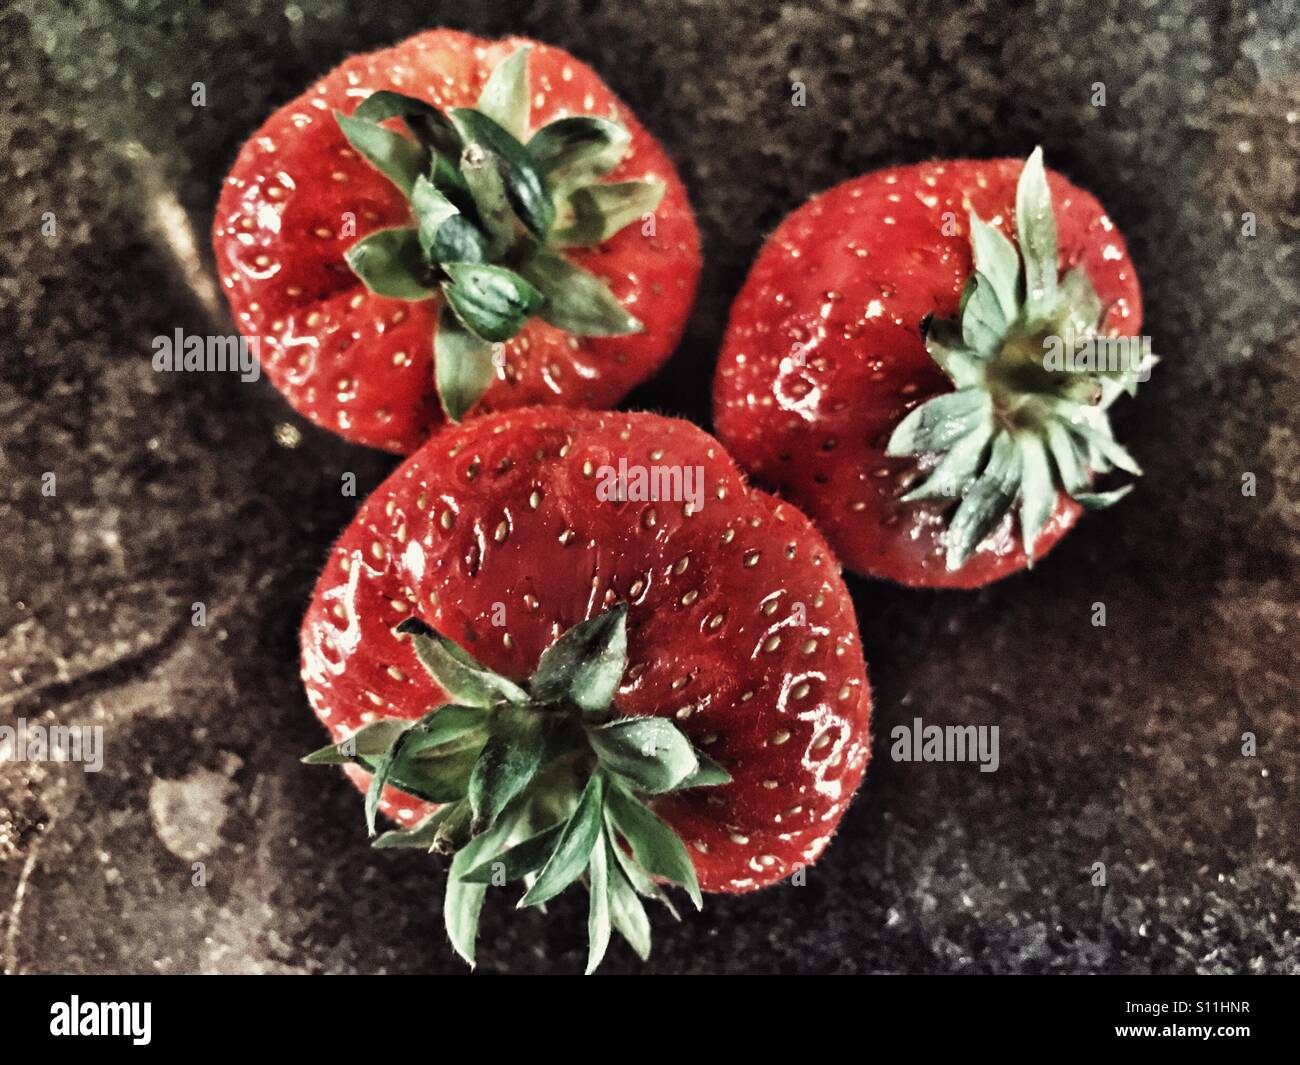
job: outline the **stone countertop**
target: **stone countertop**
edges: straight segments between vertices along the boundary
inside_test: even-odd
[[[1300,344],[1296,326],[1300,81],[1295,2],[1142,5],[864,2],[623,4],[566,0],[510,7],[421,2],[213,3],[15,0],[0,52],[0,532],[0,721],[103,725],[107,750],[102,772],[33,762],[0,764],[0,959],[13,972],[461,972],[439,925],[442,871],[421,853],[370,850],[353,787],[296,761],[321,740],[297,679],[296,627],[324,552],[356,506],[336,486],[348,470],[368,493],[395,462],[305,425],[266,383],[152,372],[150,339],[161,333],[231,330],[214,285],[206,236],[218,185],[238,146],[267,113],[345,56],[435,24],[542,37],[588,60],[644,119],[678,162],[701,220],[707,261],[697,314],[672,364],[627,403],[708,421],[708,384],[728,305],[766,232],[811,193],[872,168],[938,156],[1023,155],[1040,142],[1050,163],[1098,195],[1128,239],[1143,282],[1149,334],[1165,362],[1118,423],[1147,472],[1137,493],[1109,515],[1087,520],[1037,570],[976,593],[922,593],[851,578],[875,692],[876,755],[864,787],[807,885],[713,900],[678,926],[659,919],[649,965],[615,942],[606,969],[654,972],[1300,972],[1300,858],[1297,702]],[[493,972],[581,971],[586,897],[575,891],[545,921],[496,898],[485,909],[479,965]],[[1001,768],[891,761],[890,728],[912,721],[999,725]],[[806,84],[807,107],[791,106],[791,82]],[[191,625],[193,603],[206,604],[207,626]],[[189,102],[202,80],[208,106]]]

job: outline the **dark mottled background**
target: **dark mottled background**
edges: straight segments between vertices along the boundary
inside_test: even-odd
[[[870,168],[938,156],[1024,153],[1041,141],[1052,164],[1099,195],[1131,242],[1162,367],[1118,425],[1148,472],[1139,492],[1109,515],[1088,520],[1037,571],[975,594],[930,594],[852,581],[877,697],[877,756],[861,794],[807,885],[711,901],[705,914],[659,929],[654,958],[643,968],[620,942],[606,966],[612,971],[1300,971],[1300,867],[1296,695],[1298,486],[1297,180],[1300,98],[1296,2],[1110,3],[707,2],[559,0],[509,6],[419,2],[178,3],[174,0],[16,0],[0,15],[0,535],[0,717],[105,726],[109,757],[103,773],[35,764],[0,764],[0,955],[9,972],[458,971],[440,928],[441,870],[422,854],[368,850],[352,786],[296,762],[321,739],[297,681],[295,628],[324,551],[356,506],[337,489],[349,469],[368,492],[394,463],[301,423],[267,383],[151,372],[152,336],[232,329],[215,293],[206,234],[218,185],[240,142],[268,112],[347,55],[440,23],[493,35],[523,31],[570,49],[598,69],[667,145],[694,196],[708,261],[692,330],[667,370],[629,401],[708,422],[707,387],[727,307],[766,231],[811,193]],[[494,898],[484,919],[481,965],[492,971],[580,970],[586,900],[577,892],[544,920]],[[892,763],[881,737],[910,718],[1001,725],[1001,769]],[[190,886],[193,860],[207,862],[209,886]],[[791,81],[806,82],[808,107],[790,106]],[[192,602],[208,604],[207,628],[190,626]],[[190,106],[192,82],[207,84],[208,107]],[[40,495],[42,472],[57,473],[57,496]],[[1106,863],[1107,887],[1090,883],[1092,863]],[[56,212],[57,236],[41,235],[43,212]],[[1093,603],[1107,604],[1107,627],[1091,625]],[[1258,737],[1258,755],[1242,757],[1242,733]],[[1242,496],[1243,473],[1256,475],[1258,495]],[[1245,211],[1257,215],[1257,236],[1241,233]],[[1100,80],[1108,106],[1088,102]]]

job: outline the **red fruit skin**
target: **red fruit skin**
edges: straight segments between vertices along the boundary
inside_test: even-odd
[[[602,278],[646,329],[625,337],[574,337],[533,317],[506,346],[505,365],[471,414],[536,404],[601,408],[613,405],[660,366],[676,347],[694,298],[701,264],[696,226],[679,175],[659,145],[591,69],[562,50],[518,37],[492,41],[442,29],[424,32],[388,49],[349,58],[296,99],[277,110],[243,147],[222,187],[212,233],[218,273],[241,333],[258,337],[264,372],[299,413],[353,441],[403,454],[411,452],[446,420],[434,391],[433,346],[438,301],[407,302],[376,296],[351,272],[343,257],[348,248],[374,230],[413,224],[410,208],[398,189],[349,147],[332,113],[350,114],[370,92],[385,89],[422,98],[440,109],[473,105],[496,64],[521,45],[528,44],[532,129],[566,113],[590,113],[619,119],[632,135],[628,153],[606,180],[659,179],[667,185],[649,237],[635,222],[598,247],[569,249],[569,258]],[[343,236],[346,215],[355,218],[355,233]]]
[[[1015,191],[1023,160],[935,162],[882,170],[843,183],[808,201],[784,220],[765,244],[732,308],[714,383],[714,416],[718,436],[749,473],[801,507],[822,530],[849,570],[910,585],[969,589],[1004,577],[1028,565],[1015,514],[1009,514],[957,571],[946,570],[942,537],[951,504],[896,501],[936,459],[886,458],[884,451],[893,429],[910,409],[953,387],[925,350],[919,324],[926,315],[955,319],[961,291],[973,268],[967,215],[971,209],[1014,239]],[[1142,316],[1138,280],[1123,239],[1094,197],[1051,170],[1047,174],[1057,220],[1061,270],[1083,264],[1108,311],[1104,330],[1114,336],[1137,336]],[[1075,522],[1081,509],[1063,495],[1035,548],[1035,559],[1044,556]],[[803,366],[790,356],[803,346]]]
[[[414,718],[446,699],[393,628],[413,611],[492,668],[519,682],[527,680],[543,650],[564,630],[620,601],[628,602],[629,666],[614,704],[619,714],[667,716],[735,778],[726,786],[690,790],[658,801],[655,808],[684,838],[705,891],[744,893],[788,876],[820,855],[862,777],[869,755],[870,694],[853,609],[833,556],[816,530],[795,508],[751,487],[718,442],[687,422],[652,415],[536,409],[485,416],[439,434],[401,465],[363,505],[329,556],[302,625],[302,675],[310,703],[336,742],[378,716]],[[682,502],[598,502],[595,492],[601,466],[617,467],[620,456],[631,464],[702,467],[707,491],[703,508],[687,517]],[[408,826],[433,808],[389,788],[381,808]],[[491,624],[498,603],[505,607],[505,626]],[[360,787],[367,774],[349,766]]]

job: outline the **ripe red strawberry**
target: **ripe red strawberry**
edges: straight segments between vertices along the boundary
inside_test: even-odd
[[[1040,150],[1023,167],[1013,160],[943,162],[893,168],[850,180],[809,201],[785,220],[766,243],[733,307],[713,391],[718,434],[746,469],[806,510],[851,570],[912,585],[974,587],[1006,576],[1045,554],[1075,522],[1081,506],[1107,506],[1128,490],[1092,493],[1092,477],[1116,467],[1139,474],[1137,464],[1112,438],[1105,411],[1119,394],[1134,391],[1155,360],[1136,345],[1134,362],[1100,357],[1110,338],[1136,336],[1142,319],[1138,280],[1122,239],[1093,197],[1043,167]]]
[[[223,187],[213,228],[217,266],[240,331],[258,339],[265,372],[300,413],[354,441],[407,454],[450,417],[527,405],[610,406],[657,369],[676,346],[693,300],[700,268],[697,232],[679,176],[659,145],[590,69],[564,51],[519,38],[491,42],[450,30],[432,30],[385,50],[349,58],[301,96],[275,112],[243,147]]]
[[[504,879],[526,878],[529,903],[541,902],[582,874],[592,889],[592,965],[600,959],[611,921],[644,956],[649,930],[637,894],[659,895],[654,879],[675,881],[691,892],[745,892],[776,882],[819,857],[862,776],[868,756],[870,698],[853,610],[833,557],[810,523],[793,507],[751,487],[719,444],[689,423],[653,415],[533,409],[477,418],[438,435],[408,460],[367,500],[330,555],[302,626],[303,678],[311,704],[336,741],[312,760],[346,762],[360,785],[369,777],[368,814],[382,808],[403,826],[377,844],[460,848],[448,884],[446,918],[453,945],[472,965],[474,930],[493,860]],[[677,480],[650,494],[644,479],[655,469]]]

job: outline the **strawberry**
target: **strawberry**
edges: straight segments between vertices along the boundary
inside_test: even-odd
[[[680,178],[659,145],[590,69],[564,51],[520,38],[491,42],[450,30],[432,30],[383,51],[349,58],[297,99],[277,110],[244,146],[222,188],[213,230],[217,267],[239,329],[256,340],[266,374],[300,413],[356,442],[408,454],[444,422],[477,412],[539,404],[591,407],[611,406],[661,365],[676,345],[693,300],[700,269],[698,235]]]
[[[382,809],[400,824],[376,844],[454,851],[443,909],[453,947],[473,965],[475,928],[488,881],[525,880],[524,905],[539,905],[581,877],[591,893],[591,967],[599,961],[613,924],[644,957],[650,937],[639,895],[666,899],[655,881],[681,884],[699,906],[701,892],[748,892],[790,876],[820,855],[865,771],[870,697],[852,606],[831,553],[809,522],[795,508],[751,487],[718,442],[688,423],[655,415],[532,409],[483,416],[441,433],[416,452],[366,501],[330,555],[302,625],[303,678],[310,702],[335,742],[307,760],[343,764],[367,792],[367,819]]]
[[[911,585],[975,587],[1031,565],[1067,533],[1083,507],[1107,507],[1128,490],[1092,491],[1093,476],[1117,468],[1136,474],[1141,470],[1110,432],[1107,410],[1120,393],[1132,394],[1155,361],[1141,344],[1114,341],[1137,336],[1142,317],[1138,281],[1122,238],[1094,198],[1043,167],[1040,149],[1022,166],[1013,160],[939,162],[888,169],[848,181],[811,200],[783,222],[765,245],[733,307],[713,390],[718,435],[753,475],[797,503],[814,519],[850,570]]]

